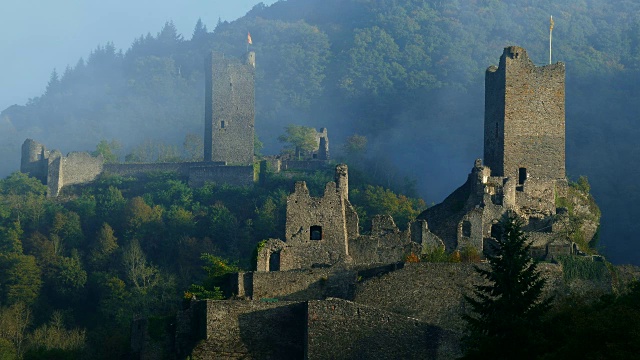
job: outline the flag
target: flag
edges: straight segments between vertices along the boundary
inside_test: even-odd
[[[550,18],[550,31],[552,31],[554,27],[554,23],[552,15]]]
[[[252,45],[252,39],[250,33],[248,31],[247,39],[247,43],[251,45]]]

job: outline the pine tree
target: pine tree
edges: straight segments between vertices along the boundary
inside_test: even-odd
[[[497,241],[496,254],[487,256],[489,268],[476,268],[477,272],[489,282],[476,286],[473,295],[464,297],[474,314],[462,316],[468,323],[470,332],[467,338],[467,350],[464,359],[526,359],[535,358],[543,338],[541,330],[542,316],[549,307],[551,299],[541,300],[545,281],[536,270],[537,264],[529,254],[530,245],[521,229],[523,220],[514,215],[507,215],[501,220],[502,234]]]

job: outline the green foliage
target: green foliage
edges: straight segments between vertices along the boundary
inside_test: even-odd
[[[220,257],[207,253],[203,253],[200,260],[204,262],[202,269],[206,272],[206,276],[202,284],[192,284],[184,295],[184,300],[189,300],[194,296],[198,299],[214,299],[218,300],[223,298],[223,294],[221,288],[227,279],[226,275],[241,271],[235,264],[232,264]]]
[[[109,142],[106,140],[101,140],[96,146],[96,150],[90,155],[97,156],[102,155],[105,163],[119,163],[119,157],[118,152],[122,149],[122,145],[118,141],[114,140]]]
[[[585,257],[569,255],[557,256],[558,263],[562,264],[564,279],[568,281],[576,279],[595,281],[611,280],[611,274],[605,262],[603,261],[595,261],[590,257]]]
[[[596,299],[569,297],[558,304],[546,323],[544,336],[549,340],[543,359],[591,358],[596,359],[634,359],[640,351],[640,284],[636,281],[630,285],[628,290],[617,296],[609,295]]]
[[[501,359],[515,358],[520,359],[533,359],[540,350],[539,333],[542,325],[541,317],[549,308],[550,300],[541,300],[542,292],[545,281],[536,270],[536,263],[529,255],[530,245],[521,229],[522,221],[515,214],[503,218],[500,223],[502,236],[497,241],[496,255],[487,255],[489,267],[475,269],[488,283],[476,286],[472,296],[465,296],[465,300],[471,307],[473,314],[467,314],[463,316],[469,327],[469,333],[465,358],[472,359],[496,358]]]
[[[278,136],[278,141],[288,144],[286,148],[299,159],[303,156],[308,154],[317,148],[318,144],[316,138],[316,131],[314,128],[290,124],[285,129],[285,134]]]
[[[434,249],[423,254],[422,253],[421,260],[423,262],[431,262],[435,263],[450,262],[450,257],[446,252],[445,248],[443,247],[439,247]]]
[[[14,172],[7,178],[0,180],[0,194],[7,195],[21,195],[21,196],[30,194],[42,196],[46,193],[46,186],[41,183],[38,179],[31,177],[24,173],[18,172]]]
[[[18,358],[17,352],[15,348],[12,343],[8,340],[3,338],[0,338],[0,360],[17,360]]]
[[[345,154],[350,157],[360,158],[366,152],[368,139],[364,136],[355,134],[348,137],[343,146]]]
[[[39,294],[42,283],[41,278],[41,270],[37,265],[34,257],[15,253],[0,253],[0,305],[10,305],[20,303],[31,304],[35,302]]]
[[[34,330],[30,335],[29,340],[29,348],[24,355],[24,359],[77,359],[85,346],[86,338],[86,331],[78,329],[67,330],[64,323],[62,313],[57,311],[53,313],[50,321]]]
[[[114,234],[114,231],[108,223],[104,223],[96,235],[93,242],[90,247],[89,262],[95,267],[100,268],[105,266],[115,250],[117,250],[118,246],[117,239]]]
[[[406,229],[409,222],[413,220],[418,215],[426,208],[425,202],[421,199],[414,199],[403,195],[399,195],[390,190],[379,186],[366,185],[361,188],[354,188],[350,190],[350,200],[358,209],[361,225],[367,226],[370,222],[371,217],[376,214],[387,214],[392,216],[400,229]]]
[[[466,263],[480,263],[481,259],[481,255],[475,247],[468,245],[464,245],[460,251],[460,258],[461,262]]]

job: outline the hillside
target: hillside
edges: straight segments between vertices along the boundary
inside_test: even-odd
[[[504,46],[515,44],[525,47],[536,64],[548,62],[548,15],[555,16],[553,59],[567,64],[567,170],[572,176],[587,175],[603,213],[601,237],[606,253],[616,262],[638,262],[640,247],[633,243],[640,229],[635,219],[639,214],[640,192],[634,180],[640,173],[637,119],[640,72],[640,5],[633,2],[596,0],[563,2],[518,0],[507,3],[498,1],[441,2],[437,1],[299,0],[279,2],[269,7],[258,5],[242,19],[218,24],[211,33],[199,22],[188,40],[178,34],[170,22],[155,35],[140,36],[124,53],[107,44],[92,51],[86,60],[52,75],[46,93],[25,105],[8,108],[0,116],[0,170],[3,176],[18,169],[20,144],[27,136],[64,151],[92,149],[102,139],[116,139],[125,145],[125,153],[146,140],[181,145],[187,134],[201,134],[204,109],[203,57],[211,48],[236,57],[246,51],[246,33],[250,30],[257,55],[257,134],[265,144],[265,153],[274,153],[278,147],[276,139],[289,122],[328,128],[334,155],[348,136],[358,134],[368,137],[367,154],[372,177],[384,185],[402,188],[406,176],[416,179],[420,195],[429,203],[440,201],[464,180],[475,159],[482,156],[482,138],[484,70],[496,62]]]

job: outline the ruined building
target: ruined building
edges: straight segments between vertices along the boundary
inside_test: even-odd
[[[539,67],[534,65],[523,48],[512,46],[504,49],[498,67],[492,66],[486,70],[485,87],[484,163],[480,159],[476,161],[466,182],[441,203],[426,210],[418,217],[427,221],[433,233],[442,239],[448,251],[458,250],[468,247],[474,248],[480,253],[490,250],[490,244],[499,236],[496,223],[506,211],[514,211],[526,221],[525,229],[538,257],[550,257],[558,253],[573,253],[576,247],[566,238],[566,215],[564,209],[556,209],[556,198],[566,196],[568,184],[565,171],[565,65],[561,63]]]
[[[187,181],[190,186],[201,186],[206,182],[244,186],[252,185],[254,180],[255,96],[255,75],[256,57],[254,52],[249,52],[242,62],[217,53],[210,53],[205,62],[205,109],[204,162],[166,163],[144,163],[106,164],[101,156],[93,157],[87,152],[72,152],[65,157],[57,150],[49,151],[41,144],[29,138],[24,142],[22,148],[21,171],[40,179],[48,188],[47,194],[51,197],[57,197],[65,186],[90,183],[103,173],[140,177],[150,172],[174,172]],[[313,151],[312,158],[303,160],[282,160],[275,157],[267,158],[260,166],[264,171],[268,166],[272,171],[291,170],[313,171],[325,168],[329,157],[329,141],[326,127],[315,133],[318,147]]]
[[[150,172],[174,172],[186,180],[190,186],[201,186],[206,182],[246,186],[253,184],[255,102],[254,77],[255,53],[249,51],[244,63],[218,54],[211,54],[208,58],[206,69],[205,133],[204,162],[168,163],[143,164],[139,163],[113,164],[105,164],[102,156],[94,157],[87,153],[75,152],[64,156],[58,151],[47,151],[45,146],[27,138],[22,147],[21,171],[39,179],[48,186],[47,196],[56,197],[65,186],[90,183],[103,173],[130,176],[143,176]]]
[[[228,290],[233,300],[217,301],[194,301],[176,316],[176,329],[165,342],[152,342],[144,319],[134,323],[132,345],[141,359],[168,357],[203,359],[207,358],[350,359],[357,358],[380,359],[414,358],[418,359],[452,359],[462,356],[460,342],[465,326],[460,316],[465,310],[464,296],[482,281],[472,265],[456,263],[404,263],[407,255],[445,247],[448,252],[470,248],[480,252],[491,251],[491,245],[499,235],[498,220],[509,210],[525,219],[525,230],[537,255],[543,257],[574,253],[576,249],[567,236],[567,210],[556,206],[556,199],[567,195],[568,187],[565,171],[564,63],[536,67],[521,47],[506,47],[497,67],[491,66],[486,73],[485,123],[485,163],[477,159],[466,182],[441,203],[426,210],[404,231],[399,231],[389,216],[378,216],[373,220],[370,235],[360,234],[357,214],[349,201],[348,174],[346,165],[337,165],[334,180],[326,185],[323,197],[311,197],[304,182],[298,182],[287,200],[285,239],[270,239],[258,251],[256,271],[232,274]],[[564,288],[561,266],[545,263],[538,267],[547,281],[546,292]]]

